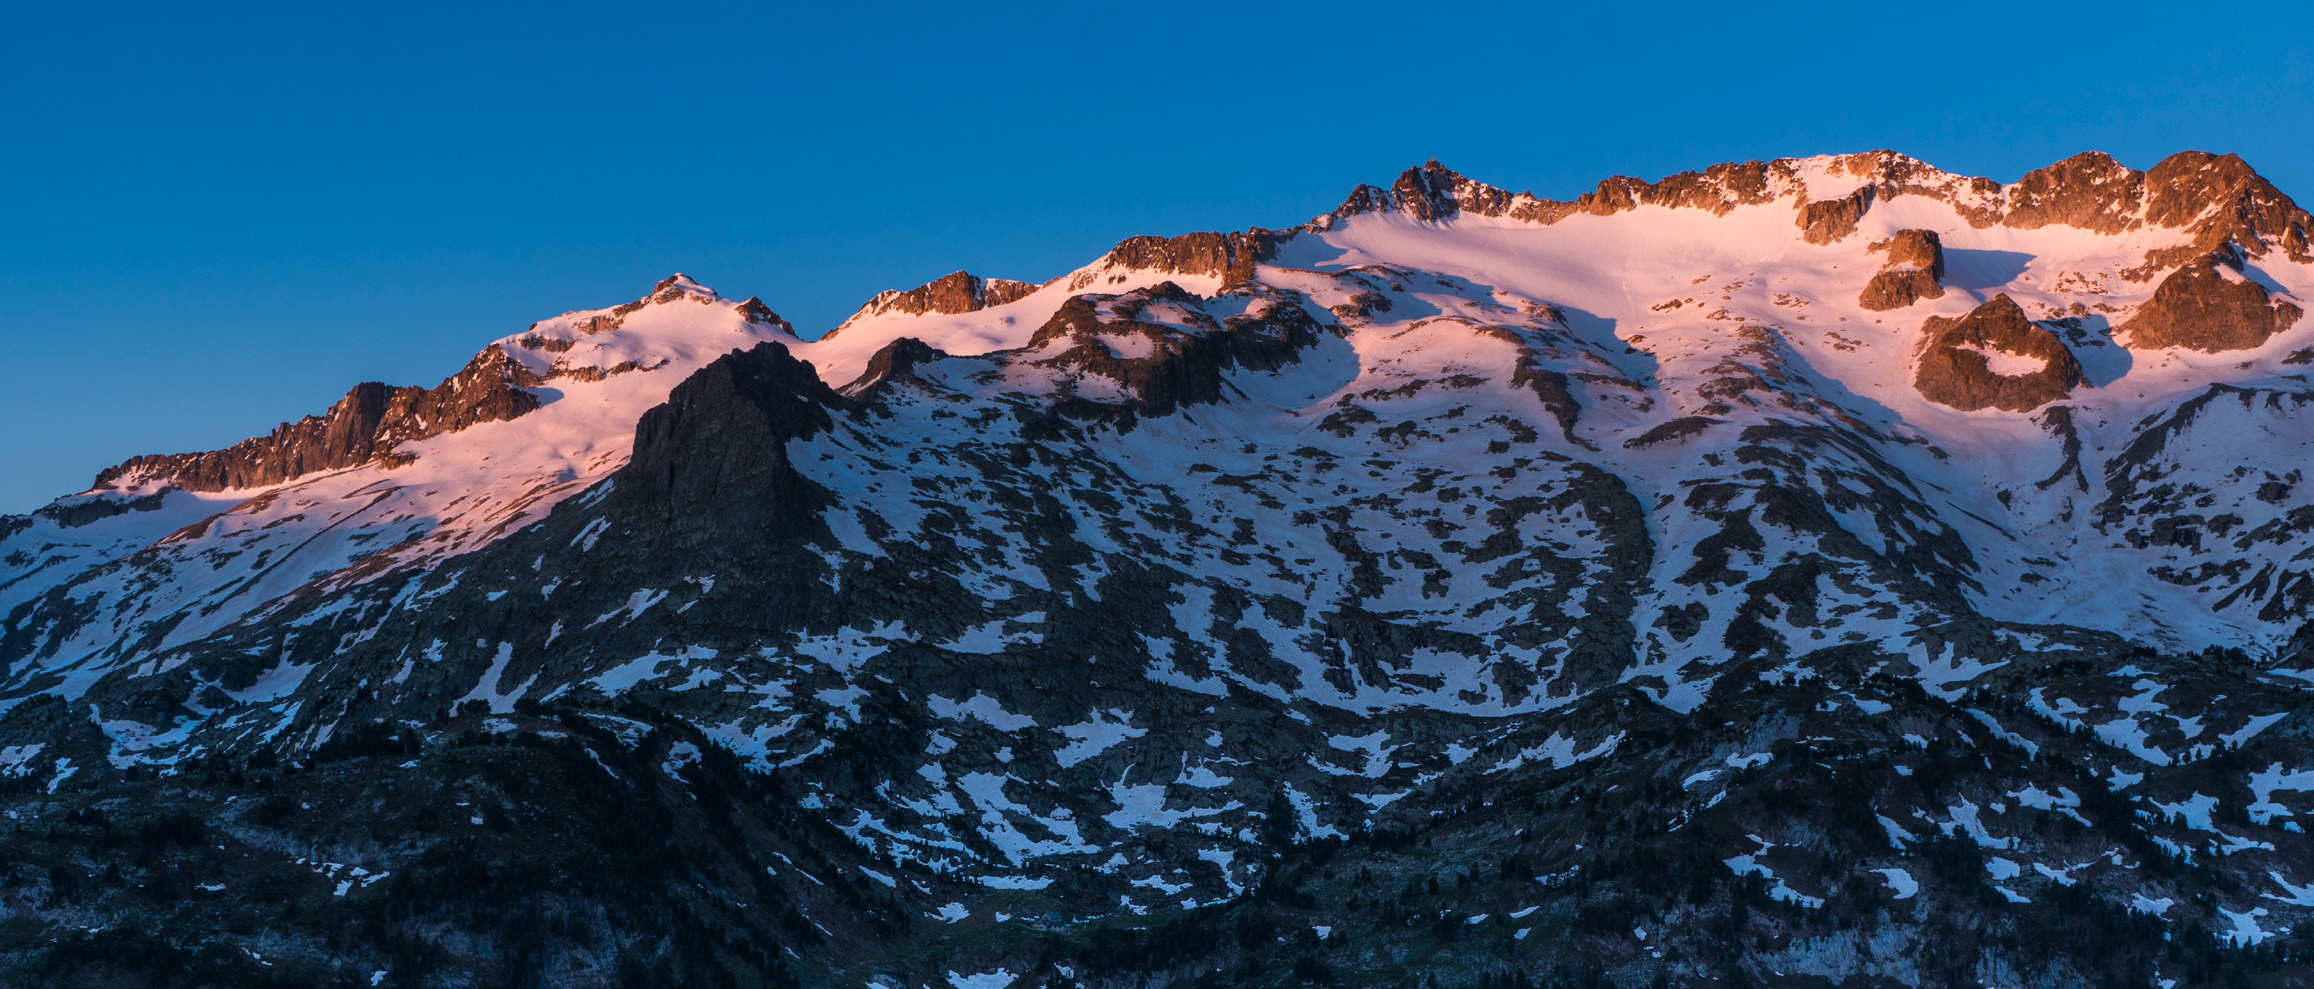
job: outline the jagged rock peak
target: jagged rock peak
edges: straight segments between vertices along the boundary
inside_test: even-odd
[[[757,297],[751,296],[737,306],[737,311],[751,323],[775,327],[793,336],[793,325],[773,311]]]
[[[889,314],[914,315],[969,313],[1019,300],[1041,288],[1039,284],[996,278],[983,278],[960,270],[909,290],[887,290],[880,293],[837,328],[837,332],[861,320]]]
[[[655,284],[653,292],[646,300],[652,303],[663,303],[686,300],[703,303],[716,301],[720,298],[714,290],[701,285],[683,273],[678,272]]]

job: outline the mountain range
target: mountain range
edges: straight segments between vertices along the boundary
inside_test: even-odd
[[[1428,162],[1297,227],[1134,238],[1043,284],[958,273],[878,297],[812,340],[754,297],[738,302],[678,274],[635,301],[548,318],[490,344],[435,388],[359,384],[330,409],[221,450],[135,457],[0,533],[0,970],[19,985],[784,985],[1003,989],[1014,986],[2299,985],[2314,977],[2314,849],[2295,817],[2313,807],[2314,391],[2314,219],[2237,157],[2181,152],[2142,172],[2087,152],[2005,184],[1878,152],[1717,166],[1652,182],[1618,177],[1569,202],[1507,192]]]

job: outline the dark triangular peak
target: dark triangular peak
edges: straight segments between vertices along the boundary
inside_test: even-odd
[[[773,311],[757,297],[751,296],[737,306],[737,311],[751,323],[775,327],[792,335],[794,332],[793,325]]]
[[[862,374],[840,390],[845,394],[856,396],[896,380],[915,380],[914,367],[949,357],[947,353],[931,346],[914,337],[901,337],[893,340],[877,351],[870,357]]]
[[[645,412],[635,426],[632,460],[613,479],[617,497],[660,518],[685,517],[746,522],[750,531],[789,532],[805,527],[826,493],[794,472],[787,459],[786,443],[812,435],[830,425],[829,411],[846,403],[820,380],[812,364],[795,358],[783,344],[766,341],[746,351],[735,350],[693,373],[671,391],[666,402]]]

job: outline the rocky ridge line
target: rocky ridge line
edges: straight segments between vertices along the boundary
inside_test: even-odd
[[[326,413],[279,425],[270,435],[249,439],[220,450],[194,453],[138,456],[98,473],[91,487],[104,488],[125,480],[150,480],[193,491],[214,491],[265,486],[313,473],[350,467],[378,458],[392,467],[409,460],[394,450],[399,443],[455,432],[481,423],[513,419],[540,407],[539,398],[517,384],[526,371],[495,344],[480,352],[463,370],[432,389],[367,382],[358,384]]]
[[[2187,231],[2182,243],[2148,252],[2144,265],[2124,274],[2138,282],[2230,243],[2254,258],[2278,249],[2293,262],[2314,262],[2314,218],[2235,155],[2180,151],[2141,173],[2103,153],[2089,151],[2027,174],[2014,184],[1953,175],[1890,150],[1835,157],[1830,170],[1869,182],[1843,199],[1809,201],[1801,159],[1720,164],[1651,181],[1617,175],[1569,202],[1510,192],[1463,176],[1433,160],[1404,172],[1389,190],[1362,184],[1335,210],[1309,225],[1320,231],[1355,214],[1398,211],[1422,221],[1441,221],[1462,213],[1550,225],[1577,214],[1605,216],[1646,206],[1703,209],[1717,215],[1790,196],[1799,200],[1797,223],[1811,243],[1828,243],[1845,235],[1872,204],[1912,194],[1952,203],[1971,226],[2029,229],[2061,224],[2108,235],[2152,227]]]
[[[998,278],[984,278],[959,270],[913,289],[883,291],[827,335],[832,337],[853,324],[866,319],[893,314],[912,316],[935,314],[959,315],[1006,304],[1026,297],[1043,286],[1039,284]]]

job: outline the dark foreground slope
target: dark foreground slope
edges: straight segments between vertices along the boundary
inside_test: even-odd
[[[2234,913],[2267,930],[2296,915],[2274,882],[2314,870],[2310,843],[2243,781],[2305,750],[2303,716],[2170,766],[2125,757],[2043,698],[2086,710],[2128,703],[2156,680],[2169,701],[2209,712],[2302,710],[2299,693],[2235,651],[2170,656],[2088,634],[2011,660],[1941,698],[1907,664],[1865,644],[1731,657],[1700,704],[1676,712],[1633,684],[1601,686],[1546,712],[1494,717],[1405,707],[1386,715],[1394,737],[1469,739],[1440,758],[1345,748],[1341,715],[1234,686],[1218,697],[1150,680],[1101,641],[1116,628],[1158,629],[1170,577],[1112,572],[1097,598],[1049,604],[1043,622],[1076,638],[1051,647],[1092,661],[957,654],[931,633],[820,689],[799,666],[789,692],[820,697],[805,761],[747,762],[695,726],[733,716],[689,681],[748,675],[713,658],[803,626],[942,621],[963,547],[918,545],[829,594],[816,541],[834,495],[795,472],[788,444],[878,414],[878,397],[839,398],[775,344],[711,364],[642,421],[633,463],[544,522],[421,580],[322,600],[187,656],[181,682],[245,685],[281,661],[312,668],[301,691],[340,729],[286,758],[224,727],[171,773],[91,766],[102,785],[51,787],[21,776],[0,823],[9,978],[21,985],[996,985],[1671,985],[2288,984],[2314,946],[2293,933],[2244,945]],[[1187,773],[1158,747],[1078,756],[1086,736],[1029,726],[1088,697],[1200,757],[1212,800],[1134,807],[1133,785]],[[548,642],[576,617],[632,610],[631,587],[672,587],[700,571],[720,576],[572,650],[526,649],[535,670],[497,658],[484,680],[409,654],[444,640]],[[590,652],[687,655],[693,673],[606,690]],[[945,828],[938,796],[910,798],[934,774],[966,780],[962,821],[995,822],[997,838]],[[1340,781],[1402,780],[1409,792],[1351,820]],[[1079,426],[1051,418],[996,461],[1053,454]],[[1260,643],[1234,645],[1233,663],[1259,669]],[[574,685],[510,699],[515,683]],[[976,697],[967,716],[926,697]],[[1082,552],[1048,531],[1046,552]],[[1372,617],[1368,636],[1408,634]],[[176,688],[146,682],[151,704]]]
[[[757,773],[640,701],[611,711],[564,705],[354,738],[298,765],[204,770],[65,796],[10,795],[5,887],[10,985],[427,985],[950,985],[950,973],[1007,973],[1021,985],[2071,985],[2300,985],[2311,946],[2296,936],[2230,949],[2202,923],[2167,924],[2115,901],[2113,873],[2149,881],[2185,904],[2220,902],[2265,879],[2231,867],[2207,841],[2183,855],[2080,765],[2080,741],[2051,735],[2038,755],[1988,736],[1961,708],[1915,695],[1880,725],[1814,709],[1837,697],[1827,686],[1758,684],[1718,696],[1696,713],[1744,727],[1689,731],[1629,697],[1600,697],[1590,714],[1625,726],[1623,757],[1612,771],[1534,769],[1423,794],[1434,813],[1396,817],[1352,838],[1296,836],[1281,798],[1245,852],[1258,861],[1259,885],[1221,905],[1091,920],[1075,876],[1038,891],[997,895],[917,864],[869,854],[797,799],[789,773]],[[2014,847],[1989,851],[1969,835],[1881,821],[1887,807],[1976,802]],[[2020,903],[1988,864],[2051,855],[2103,861]],[[1775,756],[1697,794],[1682,786],[1700,751],[1761,743]],[[2170,783],[2215,790],[2249,753],[2206,764]],[[1999,798],[2026,779],[2079,799],[2037,807]],[[871,765],[895,729],[844,736],[847,757]],[[1897,723],[1951,740],[1916,749],[1886,731]],[[947,902],[973,903],[977,912],[951,924],[938,913]],[[2255,834],[2249,820],[2220,813],[2224,831]],[[1732,870],[1722,851],[1751,849]],[[1904,869],[1901,885],[1872,870]]]

